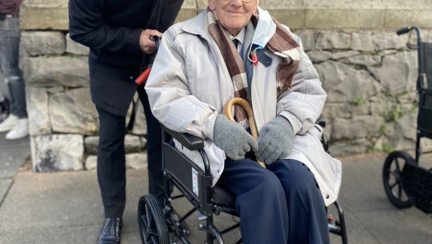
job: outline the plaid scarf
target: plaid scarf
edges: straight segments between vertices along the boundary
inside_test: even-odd
[[[234,96],[248,100],[251,105],[248,94],[248,83],[244,63],[233,42],[228,35],[227,31],[222,26],[212,11],[208,11],[208,28],[209,32],[217,44],[224,60],[233,82],[234,90]],[[280,24],[274,20],[276,24],[276,31],[267,44],[265,48],[275,55],[281,57],[282,59],[277,68],[277,72],[276,77],[279,83],[278,86],[278,94],[290,88],[294,74],[298,67],[300,59],[300,50],[299,46],[292,38],[286,29]],[[236,105],[235,112],[235,118],[243,127],[247,128],[247,117],[245,112]],[[254,26],[256,27],[259,20],[258,14],[254,14],[251,19]]]

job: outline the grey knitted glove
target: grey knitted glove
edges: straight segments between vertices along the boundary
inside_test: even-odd
[[[251,150],[255,151],[258,149],[258,145],[254,138],[239,124],[233,121],[229,121],[226,117],[222,115],[218,115],[216,119],[213,131],[214,137],[214,143],[225,152],[228,157],[234,160],[243,159],[245,154]]]
[[[279,159],[283,158],[287,156],[291,153],[293,146],[294,134],[292,126],[288,120],[281,116],[278,116],[269,122],[260,130],[258,140],[258,150],[256,151],[256,155],[257,159],[263,161],[268,165]]]

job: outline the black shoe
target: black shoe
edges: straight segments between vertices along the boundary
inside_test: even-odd
[[[106,218],[103,224],[103,226],[100,234],[98,238],[98,244],[118,244],[120,243],[120,239],[122,223],[122,219],[120,218]]]

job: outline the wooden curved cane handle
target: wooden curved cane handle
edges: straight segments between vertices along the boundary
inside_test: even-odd
[[[240,106],[246,111],[249,123],[249,128],[250,126],[252,136],[256,139],[258,138],[258,134],[253,113],[253,111],[250,105],[245,99],[239,98],[234,98],[230,100],[229,100],[224,107],[224,113],[230,121],[235,121],[234,117],[232,113],[233,109],[232,109],[234,105],[238,105]]]
[[[258,138],[258,133],[252,108],[248,102],[244,99],[236,97],[230,100],[225,104],[224,109],[224,113],[230,121],[235,121],[232,111],[233,111],[233,106],[236,105],[241,106],[245,111],[247,115],[250,129],[251,131],[252,136],[256,139]],[[258,161],[258,162],[262,167],[266,168],[264,162]]]

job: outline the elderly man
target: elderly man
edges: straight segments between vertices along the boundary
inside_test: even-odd
[[[268,13],[258,7],[258,0],[209,0],[208,10],[194,18],[174,26],[165,33],[146,88],[153,113],[162,124],[173,130],[194,135],[203,138],[208,155],[214,184],[219,184],[235,197],[236,207],[240,215],[240,230],[244,243],[329,243],[325,206],[337,199],[341,178],[341,166],[339,161],[332,158],[324,151],[320,141],[321,127],[314,125],[322,110],[326,97],[317,73],[301,46],[301,41],[286,27],[274,21]],[[234,117],[238,123],[228,120],[223,113],[223,106],[235,96],[248,100],[252,107],[259,133],[256,141],[248,132],[245,113],[236,107]],[[195,152],[178,147],[186,155],[193,158]],[[268,169],[258,166],[256,160],[264,161]]]

